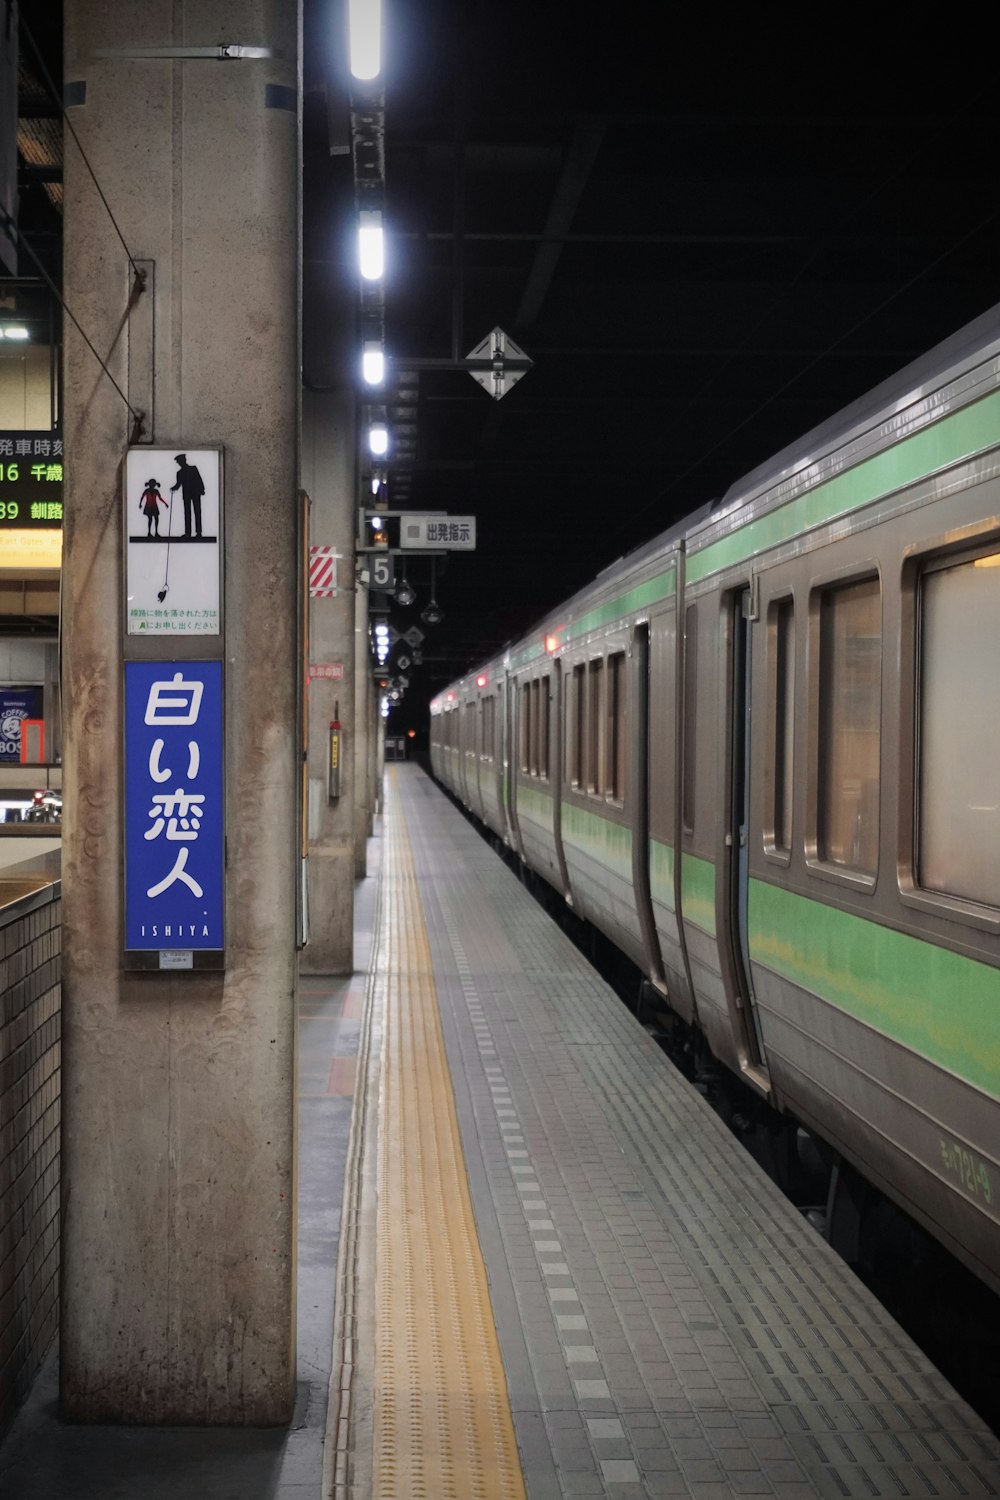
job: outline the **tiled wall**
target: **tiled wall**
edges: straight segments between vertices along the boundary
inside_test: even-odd
[[[57,1328],[59,1255],[60,988],[61,903],[58,884],[20,904],[43,903],[19,916],[18,905],[0,910],[0,1435],[8,1428],[18,1405],[23,1401]]]

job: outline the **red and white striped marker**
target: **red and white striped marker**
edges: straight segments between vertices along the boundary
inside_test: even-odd
[[[342,557],[333,546],[321,545],[311,545],[309,549],[309,596],[313,598],[334,597],[337,593],[336,562]]]

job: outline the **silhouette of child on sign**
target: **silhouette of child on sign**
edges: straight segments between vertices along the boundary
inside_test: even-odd
[[[149,479],[140,499],[139,508],[147,516],[147,536],[159,535],[159,507],[168,508],[168,503],[159,492],[159,481],[155,479]]]

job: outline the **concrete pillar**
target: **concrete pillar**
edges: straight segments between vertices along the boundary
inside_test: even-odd
[[[61,1376],[63,1412],[70,1420],[194,1424],[279,1424],[289,1419],[294,1394],[294,1027],[296,820],[296,541],[298,354],[299,6],[284,0],[65,0],[68,113],[132,255],[153,263],[149,291],[127,312],[132,277],[118,236],[71,139],[65,143],[65,298],[110,369],[107,375],[67,321],[65,435],[69,453],[63,583],[65,814],[63,829],[63,1206]],[[123,970],[122,818],[123,654],[221,657],[225,675],[226,965],[224,972],[136,973]],[[123,636],[121,474],[132,420],[110,377],[147,406],[145,439],[157,447],[225,445],[224,636],[149,640]],[[214,48],[222,41],[271,51],[255,59],[180,58],[169,49]]]
[[[369,640],[368,588],[360,575],[355,600],[355,863],[355,878],[362,879],[367,875],[367,844],[373,829],[373,812],[370,783],[369,762],[371,703],[375,690],[372,675],[373,660]]]
[[[310,940],[300,956],[300,972],[312,974],[347,974],[353,971],[355,740],[354,542],[355,492],[355,417],[353,395],[347,393],[317,393],[306,390],[303,395],[302,484],[311,500],[310,539],[314,545],[332,546],[339,555],[336,564],[337,596],[311,599],[309,614],[310,659],[315,673],[307,688],[309,729],[308,780],[308,876]],[[340,796],[329,798],[329,725],[335,718],[341,725]],[[324,675],[331,669],[340,676]]]
[[[372,706],[371,721],[371,749],[370,760],[372,781],[371,786],[372,805],[374,810],[380,812],[382,808],[385,758],[385,720],[379,716],[377,699]]]

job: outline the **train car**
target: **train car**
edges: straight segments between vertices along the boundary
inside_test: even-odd
[[[432,773],[480,820],[499,837],[510,844],[510,829],[505,810],[504,706],[502,661],[487,664],[455,683],[433,703],[430,754]]]
[[[607,571],[544,623],[544,641],[559,688],[557,804],[554,816],[560,833],[559,855],[567,898],[581,916],[595,925],[641,967],[661,993],[670,988],[682,1008],[686,981],[677,945],[676,910],[669,833],[673,768],[669,736],[650,736],[650,692],[665,679],[668,693],[675,677],[677,544],[663,537]],[[670,718],[670,704],[664,695],[651,706],[657,720]]]
[[[496,836],[510,842],[504,803],[506,770],[503,753],[505,743],[504,720],[505,705],[501,698],[502,662],[488,662],[473,677],[477,706],[474,722],[474,749],[479,769],[479,788],[482,821]]]
[[[1000,679],[992,653],[1000,632],[1000,309],[994,310],[733,487],[720,503],[610,568],[489,668],[506,710],[497,723],[504,836],[523,860],[626,952],[716,1056],[771,1105],[819,1136],[1000,1291],[1000,755]],[[436,775],[462,796],[440,737],[449,717],[436,700],[432,724]]]
[[[509,727],[509,754],[504,788],[509,841],[526,864],[566,896],[568,892],[559,821],[561,802],[556,792],[560,782],[559,742],[552,743],[552,725],[558,723],[561,710],[561,679],[545,649],[543,639],[528,644],[504,662],[505,721]]]

